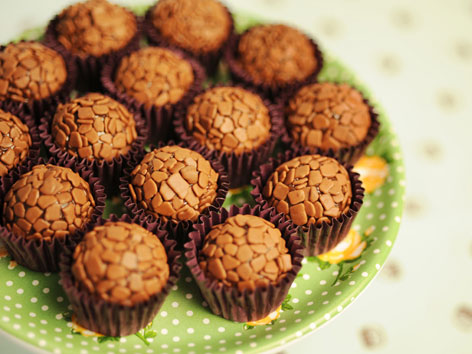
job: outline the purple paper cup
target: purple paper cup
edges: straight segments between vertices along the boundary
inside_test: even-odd
[[[108,336],[125,336],[134,334],[152,322],[173,287],[178,281],[181,265],[178,261],[181,254],[175,250],[176,242],[168,238],[168,233],[158,227],[158,223],[139,220],[139,216],[131,217],[125,214],[119,218],[112,214],[108,220],[100,219],[95,226],[102,225],[108,221],[120,221],[137,224],[156,235],[164,246],[168,258],[169,276],[167,283],[160,292],[153,295],[147,300],[130,306],[126,306],[105,301],[96,295],[90,293],[78,284],[73,275],[71,269],[73,262],[73,251],[75,247],[67,249],[61,258],[60,267],[61,284],[71,304],[77,323],[87,329]]]
[[[116,71],[122,59],[139,49],[135,48],[123,52],[120,56],[117,55],[110,59],[101,72],[101,84],[109,96],[130,107],[132,107],[141,114],[148,130],[147,142],[156,144],[161,141],[168,141],[173,139],[172,120],[174,116],[176,107],[180,104],[191,101],[196,94],[201,88],[206,77],[205,72],[199,63],[180,50],[173,48],[162,46],[164,48],[170,50],[175,54],[186,61],[191,65],[194,76],[194,81],[182,98],[176,104],[168,104],[160,107],[153,105],[150,106],[138,101],[133,97],[119,90],[114,83]]]
[[[140,219],[149,223],[158,222],[161,228],[169,232],[170,238],[176,240],[180,249],[188,239],[188,234],[194,222],[187,220],[181,221],[177,223],[171,220],[165,221],[161,218],[157,218],[153,215],[147,213],[145,209],[134,200],[131,194],[129,186],[131,178],[131,174],[135,167],[140,163],[146,152],[144,152],[138,159],[134,159],[128,163],[127,167],[123,170],[123,175],[120,179],[120,185],[121,197],[130,215],[138,215]],[[207,215],[212,211],[216,212],[220,210],[225,200],[229,186],[229,181],[226,172],[219,161],[213,159],[208,152],[194,143],[190,144],[183,142],[177,144],[172,141],[166,143],[162,142],[157,145],[157,149],[169,145],[175,145],[195,151],[202,155],[205,159],[209,161],[212,167],[218,174],[216,196],[212,203],[209,207],[202,211],[201,215]],[[151,146],[149,151],[153,151],[155,147]]]
[[[189,235],[190,241],[185,244],[185,251],[186,263],[200,289],[202,295],[212,312],[229,320],[240,322],[256,321],[265,317],[278,308],[286,297],[291,286],[301,268],[301,262],[303,258],[301,241],[292,224],[281,214],[277,214],[273,208],[262,209],[258,206],[251,208],[247,203],[239,208],[233,205],[229,210],[223,209],[218,213],[212,212],[208,215],[201,217],[200,222],[193,225],[193,230]],[[271,222],[280,230],[292,259],[292,269],[275,285],[271,284],[267,287],[241,291],[236,287],[229,287],[214,279],[210,279],[201,268],[198,261],[198,257],[203,245],[205,236],[214,225],[222,224],[230,217],[238,214],[259,216]]]
[[[301,238],[303,243],[305,256],[317,256],[327,252],[334,248],[347,234],[362,205],[364,196],[364,189],[357,173],[352,171],[352,166],[345,166],[349,175],[352,191],[352,197],[350,207],[348,211],[337,218],[333,218],[330,223],[325,221],[317,225],[312,224],[308,225],[297,226],[290,220],[296,229],[298,234]],[[296,150],[288,150],[283,153],[278,154],[277,158],[270,158],[266,164],[261,165],[259,169],[254,172],[251,184],[254,188],[251,193],[257,204],[263,209],[271,209],[263,194],[265,184],[277,167],[283,163],[296,157],[311,154],[309,150],[305,148]],[[332,155],[324,155],[326,156],[333,157]]]
[[[42,240],[28,240],[24,237],[16,235],[5,227],[2,222],[0,229],[0,239],[4,244],[8,252],[17,263],[26,267],[34,271],[43,272],[55,272],[59,271],[59,260],[62,253],[71,248],[74,243],[81,239],[82,231],[88,231],[94,226],[103,213],[105,206],[106,195],[103,187],[97,178],[93,176],[92,171],[81,167],[73,161],[65,161],[52,158],[46,161],[40,158],[35,162],[30,160],[26,163],[19,166],[2,179],[0,186],[0,192],[3,198],[16,181],[24,174],[28,172],[37,164],[51,164],[69,168],[76,172],[90,185],[92,194],[96,204],[89,222],[73,233],[67,235],[62,239],[53,238],[50,242]],[[3,203],[1,207],[3,213]]]
[[[264,105],[269,109],[269,113],[271,125],[270,132],[268,139],[258,147],[250,151],[237,154],[233,152],[229,153],[215,150],[211,150],[199,143],[187,130],[185,126],[185,121],[188,108],[193,102],[193,100],[179,106],[176,112],[175,118],[173,122],[175,132],[180,140],[187,142],[189,144],[194,144],[210,155],[212,159],[218,160],[228,173],[230,184],[230,188],[238,188],[249,184],[251,177],[251,173],[256,169],[270,157],[280,136],[283,132],[284,126],[281,108],[279,104],[272,103],[262,95],[253,89],[243,85],[228,83],[220,83],[206,90],[217,87],[238,87],[251,92],[259,96],[263,99]],[[203,88],[196,96],[205,92]]]

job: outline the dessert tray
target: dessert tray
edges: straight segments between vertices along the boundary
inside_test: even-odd
[[[364,203],[349,234],[335,249],[324,255],[304,259],[302,268],[281,308],[265,319],[252,323],[238,323],[229,321],[213,314],[203,300],[189,271],[184,267],[178,284],[174,287],[154,321],[147,327],[134,335],[123,337],[106,337],[86,330],[77,325],[59,281],[59,274],[39,273],[28,270],[12,261],[4,248],[0,248],[0,329],[24,343],[31,349],[36,348],[56,353],[127,353],[218,352],[251,353],[277,349],[316,330],[342,312],[354,301],[381,270],[395,241],[401,220],[405,183],[404,168],[401,151],[390,122],[375,99],[346,66],[325,53],[325,63],[318,79],[346,82],[361,90],[378,112],[381,125],[379,134],[354,169],[361,174],[366,190]],[[251,198],[248,188],[228,194],[225,206],[250,202]],[[252,15],[235,14],[236,26],[239,32],[258,22]],[[109,199],[105,215],[111,212],[121,212],[120,200]],[[25,32],[20,39],[38,39],[44,33],[42,28]],[[224,68],[217,74],[219,82],[225,78]],[[134,8],[138,14],[144,13],[145,7]]]

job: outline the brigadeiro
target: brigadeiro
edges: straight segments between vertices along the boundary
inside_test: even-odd
[[[66,99],[72,88],[76,74],[74,65],[57,51],[37,42],[19,42],[0,47],[0,106],[7,110],[18,110],[34,116],[38,116],[51,106]]]
[[[102,186],[92,177],[90,170],[81,170],[81,174],[75,172],[78,166],[70,163],[65,166],[54,165],[56,161],[52,159],[45,165],[40,158],[40,164],[34,166],[30,164],[21,166],[11,171],[7,177],[2,180],[1,190],[4,195],[1,237],[11,257],[20,264],[37,271],[57,271],[60,254],[69,246],[77,236],[78,232],[92,225],[103,212],[105,197]]]
[[[278,158],[271,160],[254,173],[254,178],[251,182],[255,189],[251,193],[258,204],[265,208],[273,207],[293,222],[302,236],[305,247],[305,255],[314,256],[324,253],[335,247],[347,234],[362,204],[364,193],[358,174],[353,172],[351,168],[347,169],[335,159],[327,156],[315,155],[305,155],[306,151],[298,152],[288,151],[284,154],[279,154]]]
[[[235,37],[225,51],[225,59],[228,64],[231,75],[235,81],[243,82],[256,88],[272,99],[276,98],[287,89],[300,86],[305,82],[316,78],[323,65],[322,55],[315,42],[295,28],[280,24],[269,24],[251,27],[239,36]]]
[[[219,160],[228,173],[231,187],[234,188],[243,186],[249,183],[251,173],[261,163],[267,160],[273,150],[280,133],[283,129],[280,108],[257,94],[242,87],[224,85],[210,88],[196,96],[187,107],[179,107],[174,124],[176,132],[179,138],[189,143],[196,142],[207,150],[215,159]]]
[[[49,152],[54,156],[69,159],[75,159],[91,168],[101,179],[104,185],[110,186],[117,183],[125,162],[135,155],[140,154],[144,144],[147,132],[139,115],[131,111],[120,103],[109,97],[99,93],[89,93],[63,104],[59,104],[52,118],[47,115],[42,118],[40,129],[43,140]]]
[[[292,226],[282,214],[275,214],[273,209],[260,210],[259,206],[251,209],[247,204],[240,208],[233,206],[228,211],[224,208],[218,213],[212,213],[208,216],[203,216],[190,234],[190,240],[185,246],[186,250],[187,264],[199,287],[204,299],[214,313],[230,320],[240,322],[255,321],[265,317],[278,308],[285,298],[301,266],[302,252],[300,240]]]
[[[204,66],[210,75],[215,72],[225,47],[234,30],[233,20],[231,14],[225,6],[216,0],[161,0],[147,11],[144,24],[145,32],[151,43],[158,45],[169,45],[178,47],[194,57]]]
[[[290,96],[285,105],[286,126],[287,134],[283,137],[284,141],[291,145],[307,147],[314,153],[319,152],[325,154],[330,152],[340,161],[344,163],[353,164],[361,157],[367,147],[377,134],[379,129],[379,124],[376,113],[359,91],[347,84],[342,84],[327,82],[310,84],[303,87]]]
[[[190,100],[200,88],[205,77],[204,71],[198,63],[188,57],[181,51],[158,47],[146,47],[109,63],[102,72],[102,84],[107,92],[113,97],[137,109],[142,115],[146,121],[149,133],[149,141],[154,142],[171,140],[172,135],[171,122],[176,104],[183,101]]]
[[[81,84],[87,87],[95,89],[98,82],[100,70],[111,55],[119,55],[128,50],[139,46],[140,31],[138,20],[132,12],[123,7],[110,3],[105,0],[90,0],[83,2],[78,2],[66,8],[58,15],[51,20],[46,30],[45,41],[73,58],[79,68]]]
[[[177,145],[169,145],[157,148],[146,154],[142,160],[123,178],[121,187],[125,204],[134,215],[139,214],[150,220],[159,220],[175,239],[182,243],[187,236],[187,232],[191,225],[202,213],[217,209],[222,206],[228,187],[228,181],[222,167],[216,162],[209,160],[196,151]]]
[[[126,215],[119,219],[112,214],[109,220],[102,220],[91,231],[87,232],[73,252],[66,253],[61,260],[61,282],[70,302],[78,324],[89,330],[108,336],[116,337],[134,334],[152,322],[173,285],[177,282],[179,271],[181,267],[177,261],[180,254],[174,251],[175,241],[167,239],[167,232],[158,229],[156,224],[139,223],[136,217],[132,219]]]
[[[10,170],[27,161],[27,159],[34,161],[39,157],[41,143],[39,139],[39,135],[33,119],[30,115],[22,114],[24,122],[16,115],[0,109],[0,177],[7,175]]]

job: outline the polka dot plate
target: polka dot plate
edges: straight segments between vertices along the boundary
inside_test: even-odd
[[[256,353],[278,348],[318,329],[346,309],[375,277],[382,267],[394,243],[401,219],[405,182],[402,154],[389,120],[369,92],[342,63],[325,54],[326,62],[320,76],[320,80],[333,80],[352,84],[365,94],[379,113],[381,127],[379,135],[369,147],[366,154],[355,167],[360,172],[367,191],[364,204],[348,236],[332,251],[319,257],[307,258],[282,307],[264,320],[254,323],[235,323],[212,314],[203,300],[188,270],[184,269],[180,280],[167,299],[153,323],[135,335],[119,338],[101,336],[83,329],[75,323],[57,274],[37,273],[15,264],[6,253],[4,249],[0,251],[0,329],[33,347],[56,353],[203,353],[209,352]],[[237,13],[236,22],[238,30],[242,30],[258,21],[250,16]],[[239,204],[251,198],[247,189],[228,197],[226,204]],[[21,38],[36,39],[41,36],[43,30],[37,29],[24,34]],[[217,79],[221,80],[225,77],[220,73]],[[139,8],[137,12],[142,13],[145,8]]]

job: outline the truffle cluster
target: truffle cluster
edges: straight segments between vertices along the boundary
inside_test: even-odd
[[[124,222],[108,222],[101,226],[97,226],[85,235],[83,240],[74,250],[72,272],[77,283],[85,287],[91,294],[95,294],[106,301],[126,306],[130,306],[147,300],[153,295],[161,291],[169,277],[169,268],[165,249],[159,239],[149,231],[138,225]]]
[[[40,239],[50,242],[53,238],[62,239],[67,235],[82,227],[89,221],[95,206],[95,202],[90,190],[89,184],[77,174],[68,168],[47,164],[35,165],[32,170],[21,176],[19,180],[15,182],[4,198],[3,215],[4,225],[15,234],[30,239]]]
[[[25,160],[28,155],[32,142],[28,127],[16,116],[8,112],[6,112],[0,109],[0,176],[3,176],[7,174],[9,170]]]
[[[360,92],[346,84],[338,84],[325,82],[309,85],[302,88],[291,98],[286,109],[288,130],[294,140],[302,145],[312,148],[332,149],[336,151],[340,148],[354,146],[364,140],[371,124],[371,119],[369,109]]]
[[[62,11],[58,16],[58,21],[56,27],[58,41],[68,50],[73,53],[80,56],[85,56],[90,55],[98,57],[120,49],[126,46],[137,31],[137,25],[135,16],[129,11],[122,7],[110,3],[104,0],[89,0],[85,2],[73,4]]]
[[[269,178],[264,187],[263,194],[268,201],[270,206],[276,207],[277,211],[286,214],[296,225],[319,224],[324,221],[330,223],[332,218],[336,218],[349,210],[352,196],[352,190],[348,173],[344,167],[333,158],[317,155],[308,155],[297,157],[280,165]]]
[[[201,212],[212,204],[216,196],[218,173],[211,167],[210,162],[197,152],[177,146],[166,146],[155,150],[147,154],[131,173],[130,191],[133,199],[139,205],[148,213],[161,218],[165,221],[171,220],[176,223],[183,220],[195,221]]]
[[[315,71],[318,65],[314,50],[309,38],[294,28],[284,25],[260,25],[251,28],[241,36],[238,47],[238,55],[240,63],[256,84],[265,84],[278,85],[298,80],[302,80],[306,78]]]
[[[137,137],[136,124],[133,115],[123,105],[108,97],[98,93],[90,93],[64,104],[59,104],[51,125],[52,136],[57,145],[72,155],[91,160],[97,159],[109,161],[120,155],[126,154]]]
[[[115,77],[115,84],[119,91],[123,92],[134,98],[139,102],[149,106],[153,105],[159,107],[178,102],[188,90],[194,81],[194,76],[192,67],[186,60],[181,58],[170,50],[164,48],[152,47],[147,47],[139,50],[122,59],[117,69]]]
[[[25,102],[47,98],[55,93],[62,88],[67,78],[67,71],[65,62],[61,55],[55,51],[39,43],[33,42],[20,42],[8,44],[0,53],[0,100],[5,100],[9,99],[14,101]]]
[[[206,53],[220,48],[229,35],[231,28],[231,20],[228,13],[222,4],[214,0],[160,0],[155,7],[152,14],[152,21],[154,26],[165,39],[172,44],[195,53]]]
[[[187,130],[203,145],[212,150],[217,150],[229,153],[233,152],[239,154],[257,148],[269,138],[271,126],[269,112],[262,99],[257,95],[238,87],[216,87],[206,91],[195,98],[193,104],[188,107],[185,123]]]
[[[286,247],[285,241],[282,237],[280,231],[271,223],[262,218],[251,215],[238,215],[228,218],[223,224],[214,225],[211,230],[205,237],[204,244],[199,259],[199,265],[208,276],[219,281],[228,286],[236,286],[241,291],[248,289],[253,290],[257,287],[266,287],[270,284],[278,283],[292,267],[291,257]]]

